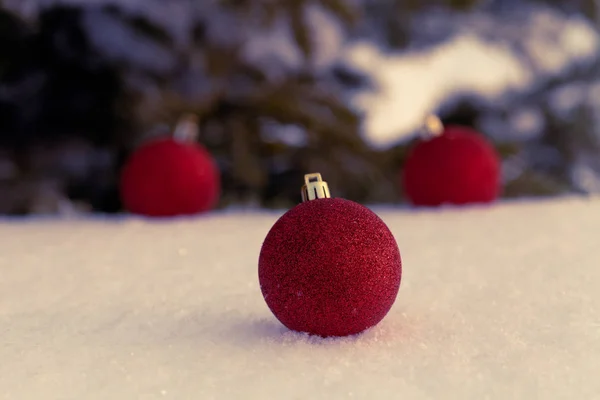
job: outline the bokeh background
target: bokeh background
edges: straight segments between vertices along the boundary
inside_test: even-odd
[[[165,133],[186,113],[198,114],[200,125],[199,141],[214,155],[222,174],[223,195],[219,206],[289,207],[297,202],[304,172],[321,172],[335,195],[366,203],[404,203],[398,180],[404,159],[427,114],[436,113],[445,122],[474,126],[492,141],[503,158],[504,197],[558,196],[569,193],[590,194],[600,191],[600,41],[598,30],[600,14],[596,0],[542,1],[505,0],[489,1],[465,0],[119,0],[5,0],[0,2],[0,214],[121,212],[117,180],[123,163],[140,142]]]

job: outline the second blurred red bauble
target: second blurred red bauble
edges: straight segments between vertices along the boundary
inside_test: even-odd
[[[500,160],[495,150],[482,135],[467,127],[459,126],[447,126],[440,135],[419,140],[408,155],[401,178],[405,194],[411,203],[418,206],[437,206],[445,204],[451,204],[488,203],[494,201],[500,193]]]
[[[276,317],[289,329],[325,337],[357,334],[379,323],[392,307],[400,287],[402,268],[400,253],[394,237],[383,221],[366,207],[351,201],[327,196],[306,201],[286,212],[272,227],[263,244],[259,259],[259,280],[265,301]]]
[[[154,217],[167,217],[181,215],[190,215],[207,211],[214,207],[218,200],[220,192],[220,184],[219,173],[212,156],[200,145],[194,142],[187,142],[168,137],[161,139],[153,140],[141,146],[130,158],[124,167],[121,177],[120,188],[122,201],[126,209],[132,213]]]

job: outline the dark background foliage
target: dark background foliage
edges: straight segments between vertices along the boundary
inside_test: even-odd
[[[173,29],[181,15],[157,1],[140,2],[140,10],[115,1],[82,7],[58,3],[43,7],[20,7],[26,2],[7,2],[0,10],[0,182],[0,213],[19,214],[66,211],[76,209],[110,212],[121,211],[117,184],[120,169],[130,152],[151,135],[164,134],[187,112],[199,116],[201,142],[214,154],[221,171],[224,191],[220,206],[247,204],[285,208],[297,202],[303,173],[318,171],[325,175],[335,194],[361,202],[403,202],[398,186],[398,173],[412,141],[401,141],[385,150],[371,147],[360,130],[363,117],[348,101],[353,92],[373,89],[372,76],[340,61],[317,68],[316,55],[321,39],[306,8],[319,4],[343,30],[347,42],[366,38],[393,52],[414,48],[426,51],[444,41],[478,15],[496,18],[498,24],[546,6],[563,16],[583,16],[594,25],[599,15],[594,1],[545,2],[450,0],[410,1],[347,1],[343,0],[223,1],[214,2],[180,2],[187,15],[185,29]],[[582,66],[538,81],[531,89],[492,103],[467,94],[458,94],[439,103],[438,112],[445,122],[472,125],[491,137],[505,161],[505,197],[548,196],[572,192],[591,193],[600,170],[597,103],[580,98],[567,114],[556,112],[552,100],[557,92],[582,85],[590,88],[597,80],[597,59]],[[247,38],[263,34],[282,23],[289,27],[302,60],[291,66],[275,58],[249,59],[244,48]],[[526,140],[519,139],[508,122],[525,109],[540,116],[544,132]],[[301,140],[294,144],[280,138],[282,130],[294,130]],[[492,40],[500,40],[505,33],[491,29]],[[519,54],[519,40],[506,39]],[[426,21],[441,21],[449,22],[426,25]]]

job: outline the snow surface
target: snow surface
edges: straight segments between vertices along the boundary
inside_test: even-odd
[[[324,340],[285,330],[264,304],[257,281],[257,260],[262,240],[280,213],[263,211],[227,211],[193,219],[150,221],[137,218],[113,219],[4,219],[0,224],[0,399],[328,399],[590,399],[600,393],[600,267],[600,257],[597,252],[600,229],[600,199],[565,198],[550,201],[502,203],[495,206],[414,211],[404,208],[374,208],[390,227],[400,246],[404,267],[403,281],[396,304],[382,324],[357,337]]]

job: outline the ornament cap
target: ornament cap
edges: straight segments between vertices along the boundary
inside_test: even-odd
[[[188,143],[195,142],[198,137],[199,132],[198,123],[198,117],[193,114],[186,114],[180,118],[176,125],[173,133],[173,137],[176,141]]]
[[[428,139],[439,136],[444,132],[444,126],[441,120],[437,115],[431,114],[426,117],[423,124],[422,128],[422,132],[421,136],[425,139]]]
[[[301,190],[302,198],[302,202],[324,198],[329,198],[331,197],[327,182],[323,181],[320,173],[311,173],[304,176],[305,182]]]

